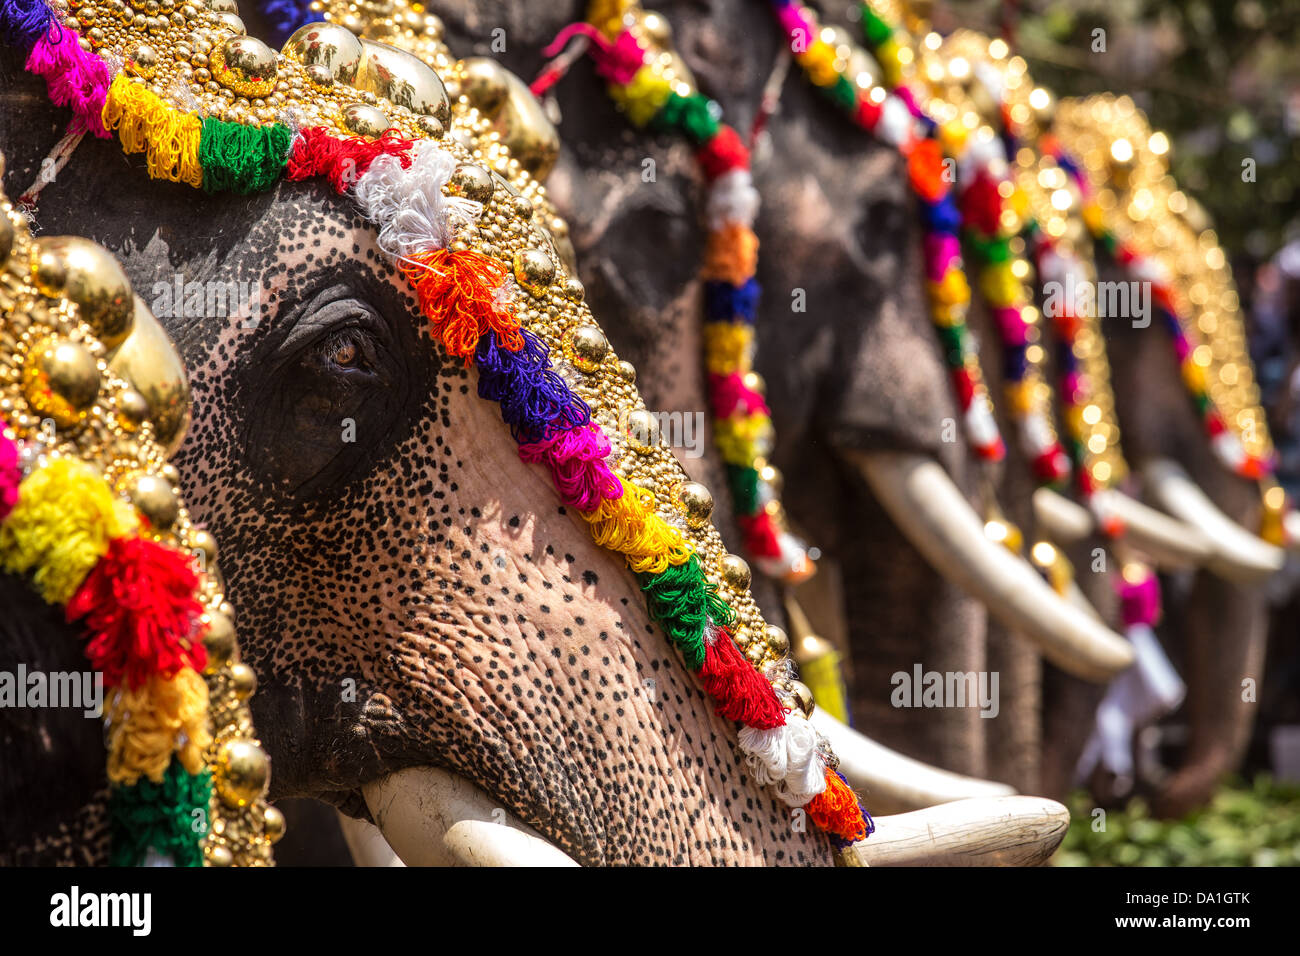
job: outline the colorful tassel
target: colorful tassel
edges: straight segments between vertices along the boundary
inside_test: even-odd
[[[207,723],[208,690],[203,678],[192,669],[181,669],[171,680],[155,673],[137,690],[123,684],[110,690],[105,712],[109,738],[107,774],[112,783],[134,786],[143,776],[159,784],[174,754],[188,773],[198,773],[203,767],[202,752],[212,743]]]
[[[198,867],[203,865],[202,840],[206,832],[207,811],[212,794],[211,775],[206,769],[197,774],[191,774],[173,758],[159,783],[144,778],[133,786],[114,787],[110,795],[109,806],[111,833],[110,866],[133,867],[142,865],[150,849],[167,857],[177,867]]]
[[[280,124],[258,127],[223,121],[210,117],[203,121],[198,156],[203,171],[202,188],[207,192],[229,191],[239,194],[249,194],[264,191],[276,182],[285,169],[292,133],[289,128]]]
[[[701,682],[707,694],[717,702],[717,713],[724,718],[762,729],[772,728],[786,723],[784,711],[770,683],[759,674],[735,645],[727,631],[721,628],[713,628],[705,642],[705,659],[700,671]]]

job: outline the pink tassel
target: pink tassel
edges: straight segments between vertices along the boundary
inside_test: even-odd
[[[110,81],[106,65],[99,57],[82,49],[77,32],[64,26],[48,30],[34,45],[26,63],[27,71],[45,78],[50,99],[55,105],[71,107],[74,115],[68,131],[73,135],[88,132],[99,138],[110,138],[101,116]]]
[[[22,473],[19,463],[19,453],[17,445],[0,432],[0,522],[6,518],[17,502]],[[0,419],[0,430],[5,425],[4,421]]]
[[[924,244],[927,274],[930,281],[938,283],[960,258],[960,244],[958,238],[953,234],[933,232],[925,236]]]
[[[723,419],[731,417],[738,406],[742,407],[746,415],[771,413],[761,395],[744,385],[742,376],[736,372],[728,375],[709,374],[710,403],[715,417]]]
[[[1142,624],[1153,627],[1159,619],[1161,608],[1161,598],[1158,580],[1154,573],[1149,572],[1141,581],[1134,583],[1121,577],[1117,585],[1121,604],[1121,616],[1126,627]]]
[[[1020,308],[1003,306],[992,310],[998,325],[1003,343],[1008,346],[1022,346],[1028,344],[1028,327],[1024,322]]]
[[[623,493],[622,486],[605,461],[611,450],[610,442],[598,425],[591,423],[585,426],[557,432],[553,437],[537,442],[520,444],[519,450],[521,459],[530,463],[544,463],[550,468],[555,486],[565,504],[583,512],[594,511],[603,501],[619,498]]]

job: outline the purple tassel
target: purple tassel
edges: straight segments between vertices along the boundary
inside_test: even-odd
[[[479,371],[478,395],[499,404],[503,420],[509,425],[516,440],[522,443],[545,441],[560,431],[585,426],[590,420],[590,409],[551,367],[546,347],[536,336],[526,330],[521,332],[525,345],[518,351],[511,351],[500,346],[494,333],[485,333],[480,339],[474,359]]]
[[[49,6],[42,0],[0,0],[0,33],[4,36],[5,44],[29,51],[49,29],[61,32],[61,28]]]

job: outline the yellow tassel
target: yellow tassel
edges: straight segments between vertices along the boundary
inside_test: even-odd
[[[1024,301],[1024,291],[1022,283],[1015,276],[1010,262],[1003,262],[989,266],[982,271],[979,281],[982,291],[990,307],[1006,307],[1022,305]]]
[[[927,282],[928,291],[932,302],[942,305],[954,306],[967,304],[970,299],[970,289],[964,273],[958,269],[949,269],[939,283]]]
[[[581,513],[590,525],[593,538],[599,546],[624,554],[630,568],[637,573],[661,573],[670,565],[681,565],[690,558],[692,551],[679,532],[664,521],[654,510],[654,495],[648,491],[619,479],[624,495],[615,499],[605,499],[595,511]]]
[[[612,98],[624,109],[630,121],[640,128],[651,122],[671,93],[671,86],[661,73],[651,66],[647,65],[638,70],[629,84],[623,88],[612,84],[610,90]]]
[[[155,675],[134,692],[123,684],[111,690],[106,713],[110,728],[108,775],[113,783],[134,785],[142,775],[159,784],[174,752],[189,774],[197,774],[203,767],[203,752],[212,742],[207,726],[208,690],[202,676],[186,667],[170,681]]]
[[[139,524],[131,505],[114,497],[100,473],[88,464],[73,458],[57,458],[28,476],[19,486],[19,501],[0,529],[0,564],[7,572],[33,575],[36,586],[47,602],[65,605],[92,568],[107,551],[110,539],[133,534]]]
[[[832,86],[840,76],[835,68],[836,54],[834,48],[818,37],[803,54],[798,54],[796,58],[814,84],[820,87]]]
[[[761,437],[772,432],[770,417],[761,413],[747,416],[736,416],[723,420],[714,420],[714,440],[723,461],[734,464],[751,464],[756,456],[756,444]]]
[[[115,79],[106,96],[102,117],[106,128],[116,129],[126,153],[145,152],[148,172],[151,177],[201,187],[204,173],[198,160],[202,123],[197,114],[179,112],[172,109],[159,97],[140,84],[133,84],[124,72]]]
[[[708,371],[713,374],[726,375],[736,372],[744,373],[751,369],[753,346],[753,328],[744,323],[711,322],[704,325],[705,352]]]

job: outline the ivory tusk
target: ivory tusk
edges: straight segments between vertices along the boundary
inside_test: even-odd
[[[407,866],[577,866],[576,862],[495,803],[487,794],[462,777],[435,767],[402,769],[363,786],[362,792],[371,814],[383,836]]]
[[[933,568],[983,602],[1004,625],[1034,642],[1048,659],[1069,673],[1084,679],[1103,683],[1133,663],[1132,646],[1095,618],[1061,599],[1031,566],[985,536],[982,522],[941,466],[926,455],[898,452],[857,453],[854,457],[884,508]]]
[[[1149,461],[1143,468],[1143,478],[1153,497],[1160,505],[1182,521],[1199,529],[1210,545],[1212,552],[1206,566],[1221,577],[1241,583],[1250,583],[1268,576],[1282,567],[1285,557],[1283,550],[1247,531],[1222,512],[1192,480],[1181,466],[1167,458]]]
[[[1067,807],[1046,798],[1029,796],[1010,796],[964,800],[910,813],[875,818],[876,832],[848,850],[859,864],[871,866],[1031,866],[1044,864],[1063,840],[1070,820]]]
[[[378,828],[364,820],[338,813],[340,828],[356,867],[401,867],[405,866],[386,841]]]
[[[1121,492],[1101,489],[1093,495],[1099,507],[1117,517],[1124,524],[1126,537],[1162,568],[1183,569],[1198,567],[1207,563],[1213,554],[1212,545],[1198,529],[1159,512]],[[1049,537],[1061,544],[1069,544],[1084,539],[1094,531],[1097,523],[1093,513],[1088,509],[1050,489],[1040,488],[1033,494],[1034,517],[1043,527]]]
[[[840,771],[854,788],[864,792],[872,812],[899,813],[968,798],[1011,796],[1017,791],[1008,785],[965,776],[928,765],[885,747],[846,725],[818,707],[811,718],[814,727],[829,740],[840,761]]]

